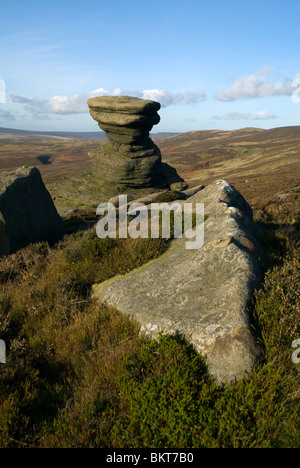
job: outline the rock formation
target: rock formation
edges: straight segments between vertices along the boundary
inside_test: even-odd
[[[206,356],[210,373],[218,382],[233,381],[250,372],[259,357],[259,348],[251,330],[248,308],[252,293],[262,278],[263,272],[261,265],[263,254],[256,240],[257,229],[252,219],[252,210],[240,193],[225,181],[217,181],[190,197],[187,202],[204,203],[205,213],[204,235],[205,241],[203,246],[197,250],[186,250],[185,245],[186,239],[174,239],[170,244],[168,251],[159,258],[124,276],[115,278],[94,287],[94,296],[103,302],[136,319],[141,326],[141,331],[156,337],[160,331],[171,334],[178,331],[191,341],[197,350]]]
[[[157,112],[161,107],[158,102],[125,96],[107,96],[88,99],[88,104],[91,116],[97,121],[99,126],[106,134],[110,143],[89,154],[93,160],[93,166],[101,178],[110,184],[121,185],[124,189],[133,188],[149,187],[165,189],[173,188],[180,189],[186,188],[186,184],[178,175],[175,169],[161,163],[161,154],[159,149],[149,137],[149,133],[154,125],[159,124],[160,118]],[[178,184],[175,188],[174,184]]]
[[[92,163],[92,169],[71,174],[51,186],[51,193],[59,213],[63,216],[78,208],[96,209],[98,204],[120,194],[132,195],[137,198],[159,191],[172,190],[182,191],[187,188],[187,184],[178,174],[176,169],[161,161],[161,154],[159,149],[153,142],[149,136],[150,129],[160,121],[160,117],[157,112],[160,107],[159,103],[153,101],[124,96],[105,96],[88,99],[88,104],[91,115],[98,123],[100,128],[104,130],[109,140],[108,143],[89,153]]]
[[[12,172],[4,172],[0,174],[0,255],[5,255],[13,252],[31,243],[43,241],[48,241],[52,243],[60,239],[63,234],[63,223],[43,182],[39,170],[36,168],[24,166]]]

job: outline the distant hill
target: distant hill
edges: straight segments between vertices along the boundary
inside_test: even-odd
[[[107,140],[105,133],[101,131],[93,132],[69,132],[65,131],[51,132],[31,131],[2,128],[0,126],[0,141],[6,140],[7,141],[13,140],[16,141],[26,141],[30,140],[32,141],[53,140],[69,139],[73,140],[77,140],[100,141]],[[178,135],[178,133],[164,132],[150,134],[155,141],[173,136]]]
[[[255,128],[247,128],[231,131],[224,131],[218,130],[189,132],[162,140],[157,143],[161,150],[164,160],[175,167],[180,175],[193,187],[201,183],[206,185],[218,179],[225,179],[234,185],[243,195],[252,199],[263,192],[265,197],[274,195],[287,187],[300,186],[300,126],[283,127],[266,130]]]
[[[257,160],[269,158],[281,158],[288,155],[293,157],[293,159],[300,161],[300,126],[293,127],[282,127],[269,130],[265,130],[257,128],[247,128],[231,131],[212,130],[210,131],[196,131],[185,133],[161,140],[159,144],[162,153],[166,158],[169,163],[175,165],[181,172],[188,173],[192,176],[206,169],[206,175],[209,168],[217,168],[223,166],[226,161],[235,160],[235,163],[230,163],[229,167],[237,166],[239,171],[245,166],[245,161],[250,160]]]
[[[65,131],[59,132],[51,132],[31,131],[2,128],[0,126],[0,140],[12,140],[25,141],[32,140],[30,141],[51,140],[69,139],[76,140],[105,140],[106,138],[105,133],[100,131],[98,132],[69,132]]]

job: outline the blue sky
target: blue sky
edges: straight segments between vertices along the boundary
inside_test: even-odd
[[[80,0],[41,1],[31,0],[3,0],[0,7],[0,126],[31,130],[97,131],[97,125],[89,115],[86,101],[90,96],[126,94],[159,101],[163,105],[160,111],[161,121],[154,131],[186,131],[208,129],[221,129],[228,130],[245,127],[269,128],[300,124],[300,0],[255,0],[242,2],[238,0],[153,0],[149,3],[138,0]]]

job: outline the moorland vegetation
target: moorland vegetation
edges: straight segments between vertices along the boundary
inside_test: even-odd
[[[123,274],[162,254],[168,246],[168,239],[99,239],[95,233],[95,211],[80,210],[65,220],[66,234],[63,241],[52,247],[45,243],[32,245],[0,260],[0,336],[7,344],[7,364],[0,364],[0,447],[69,447],[132,448],[265,447],[269,448],[298,447],[300,439],[299,390],[300,377],[299,368],[292,360],[292,342],[300,337],[300,305],[299,282],[300,277],[299,232],[300,187],[296,182],[296,172],[285,177],[283,172],[266,172],[256,177],[252,174],[244,183],[244,175],[235,174],[236,185],[246,197],[254,212],[254,220],[263,230],[259,240],[267,255],[267,268],[263,284],[255,293],[250,309],[253,324],[263,349],[262,360],[250,375],[231,385],[217,385],[208,374],[204,357],[195,352],[191,344],[179,335],[162,335],[159,341],[140,335],[138,324],[113,309],[108,308],[92,299],[91,287],[117,274]],[[276,187],[270,181],[281,180]]]

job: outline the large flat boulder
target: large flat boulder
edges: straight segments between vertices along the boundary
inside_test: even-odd
[[[31,243],[43,241],[55,242],[61,238],[63,234],[63,223],[55,207],[51,197],[43,182],[39,170],[33,167],[24,166],[14,171],[0,173],[0,255],[6,255],[26,246]]]
[[[254,290],[259,284],[263,275],[262,261],[263,253],[256,240],[257,231],[253,221],[251,208],[239,192],[225,181],[217,181],[189,198],[187,202],[204,203],[205,213],[204,246],[196,250],[186,250],[186,239],[174,239],[165,255],[122,277],[117,277],[94,287],[94,296],[103,302],[136,319],[141,326],[141,332],[157,337],[160,331],[171,334],[178,331],[191,341],[197,350],[206,356],[209,372],[218,382],[233,381],[249,374],[259,359],[260,349],[252,332],[248,307]]]

